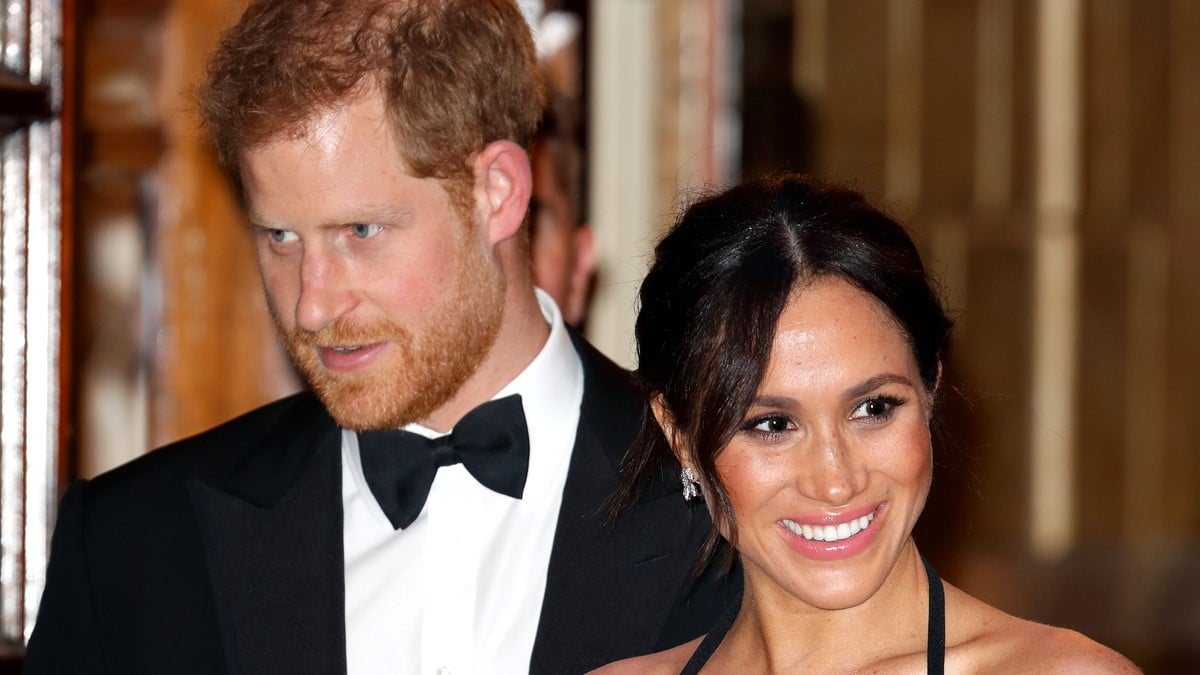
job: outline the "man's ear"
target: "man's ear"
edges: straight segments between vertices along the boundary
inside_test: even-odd
[[[517,234],[525,218],[532,189],[532,178],[529,158],[520,146],[510,141],[503,140],[490,143],[476,156],[474,163],[476,209],[480,222],[485,229],[490,244],[494,245],[511,238]]]

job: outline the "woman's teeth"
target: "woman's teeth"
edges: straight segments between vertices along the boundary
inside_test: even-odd
[[[795,534],[807,540],[833,542],[849,538],[866,529],[874,518],[875,512],[873,511],[863,516],[837,525],[802,525],[788,519],[780,521],[788,529]]]

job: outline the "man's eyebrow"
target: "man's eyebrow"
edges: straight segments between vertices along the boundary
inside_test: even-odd
[[[382,204],[372,205],[368,204],[356,209],[346,217],[320,223],[319,228],[335,228],[358,224],[377,224],[406,222],[411,219],[411,212],[404,209],[397,209],[390,205]],[[265,229],[278,229],[285,230],[291,228],[286,224],[274,221],[252,210],[246,210],[246,221],[253,227]]]
[[[252,210],[246,210],[246,220],[252,227],[266,229],[287,229],[277,224],[270,221],[271,220]]]
[[[365,204],[348,213],[351,217],[340,222],[325,223],[326,226],[333,226],[372,223],[376,224],[391,223],[396,223],[409,220],[412,213],[406,209],[398,209],[392,204]]]

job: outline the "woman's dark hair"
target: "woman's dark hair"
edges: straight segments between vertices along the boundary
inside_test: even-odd
[[[769,364],[777,322],[794,291],[822,275],[842,278],[880,301],[906,335],[926,390],[934,392],[952,324],[931,285],[914,243],[902,226],[873,207],[858,192],[796,174],[782,174],[738,185],[693,202],[655,249],[654,261],[640,289],[640,309],[635,329],[639,364],[634,376],[646,399],[640,434],[623,462],[621,483],[612,503],[617,511],[633,503],[653,481],[665,474],[679,476],[680,466],[652,412],[651,401],[658,400],[689,449],[700,482],[718,520],[724,518],[732,543],[736,545],[736,530],[727,493],[716,475],[715,458],[739,430]],[[696,570],[703,570],[720,544],[715,523]]]

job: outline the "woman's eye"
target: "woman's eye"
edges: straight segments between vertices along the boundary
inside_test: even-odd
[[[792,427],[791,422],[787,417],[779,415],[772,415],[753,419],[747,426],[748,429],[765,435],[776,435],[787,431]]]
[[[892,415],[896,408],[904,403],[904,400],[889,396],[878,396],[866,400],[859,404],[851,416],[852,419],[859,418],[865,418],[873,420],[883,420],[888,418]]]
[[[356,238],[365,239],[373,236],[377,234],[382,230],[382,226],[375,224],[354,224],[350,226],[351,231]]]

